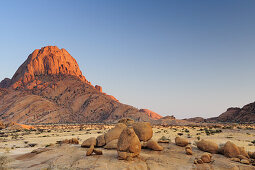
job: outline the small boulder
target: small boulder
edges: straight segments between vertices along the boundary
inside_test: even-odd
[[[91,146],[91,145],[95,146],[96,144],[96,138],[94,137],[90,137],[92,138],[89,138],[82,143],[81,146],[82,147],[87,147],[87,148]]]
[[[151,139],[151,140],[148,141],[146,147],[155,151],[162,151],[163,149],[163,147],[161,146],[155,141]]]
[[[239,154],[240,156],[240,152],[238,147],[233,143],[229,141],[225,143],[224,148],[224,154],[226,157],[233,158],[238,156]]]
[[[209,153],[205,153],[201,156],[201,160],[205,163],[210,163],[211,161],[211,155]]]
[[[117,146],[118,156],[119,159],[129,159],[129,157],[134,157],[139,155],[141,151],[141,145],[140,141],[133,128],[131,127],[127,127],[127,128],[123,130],[118,140]]]
[[[104,146],[104,149],[117,149],[117,147],[118,139],[114,139],[116,140],[111,141]]]
[[[86,155],[87,156],[93,155],[92,154],[94,150],[94,145],[91,145],[89,149],[87,150]]]
[[[101,147],[105,145],[106,144],[104,135],[101,135],[97,137],[96,140],[96,145],[97,147]]]
[[[127,127],[126,125],[122,123],[118,123],[115,127],[111,129],[104,135],[106,144],[113,140],[118,139],[122,131]]]
[[[209,141],[202,139],[203,140],[199,141],[196,143],[198,148],[199,149],[206,152],[212,153],[214,154],[218,152],[218,145],[215,143],[211,141]]]
[[[176,145],[179,146],[184,147],[188,145],[189,143],[187,139],[180,137],[176,137],[175,140]]]
[[[134,130],[140,141],[147,141],[151,139],[153,135],[153,132],[151,124],[148,122],[135,122],[137,123],[133,123],[132,126]]]

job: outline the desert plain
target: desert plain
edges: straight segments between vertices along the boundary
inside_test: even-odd
[[[80,146],[87,139],[104,134],[115,126],[115,124],[93,124],[73,125],[69,124],[61,125],[38,125],[23,127],[18,126],[6,128],[1,130],[0,145],[0,161],[1,169],[103,169],[107,170],[118,169],[148,169],[152,170],[165,169],[231,169],[255,169],[255,165],[251,162],[249,165],[234,161],[220,154],[212,154],[212,160],[210,163],[194,164],[195,159],[199,158],[204,152],[198,149],[195,142],[203,139],[214,142],[220,145],[224,144],[229,140],[238,146],[243,147],[248,152],[255,152],[255,126],[251,124],[246,125],[236,124],[213,124],[185,126],[164,126],[156,125],[152,126],[153,132],[152,140],[157,141],[163,138],[168,140],[170,143],[157,143],[163,147],[163,151],[156,151],[149,149],[142,149],[140,155],[130,160],[119,160],[116,148],[114,149],[106,149],[103,147],[97,147],[102,151],[102,155],[97,155],[85,156],[88,149]],[[180,147],[175,144],[175,138],[179,136],[187,139],[192,149],[193,154],[188,156],[185,152],[185,147]],[[61,143],[62,140],[76,138],[80,144],[69,144]]]

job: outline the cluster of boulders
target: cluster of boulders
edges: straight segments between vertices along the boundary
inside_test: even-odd
[[[120,159],[130,160],[131,159],[139,155],[141,151],[141,148],[146,148],[151,149],[157,151],[162,151],[163,147],[159,145],[156,141],[152,140],[153,132],[151,124],[148,122],[135,122],[131,119],[126,118],[128,119],[121,119],[115,127],[111,129],[106,133],[97,137],[97,138],[92,137],[84,141],[81,145],[81,147],[84,147],[89,148],[87,152],[90,156],[93,151],[91,150],[95,150],[94,147],[103,147],[106,149],[117,149],[118,157]]]
[[[197,148],[200,150],[206,152],[200,157],[202,158],[196,158],[194,161],[195,164],[211,163],[212,154],[221,154],[229,158],[233,161],[238,162],[245,164],[250,164],[255,165],[255,151],[254,153],[245,151],[244,147],[239,147],[233,143],[234,142],[229,141],[222,145],[219,145],[214,142],[207,140],[202,139],[202,140],[196,142]],[[185,147],[185,151],[187,155],[192,155],[192,149],[187,139],[180,137],[176,137],[175,140],[175,144],[178,146]]]
[[[74,138],[70,139],[66,139],[61,141],[57,141],[57,144],[79,144],[79,140],[77,138]]]

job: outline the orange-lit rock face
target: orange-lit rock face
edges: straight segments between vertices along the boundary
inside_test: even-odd
[[[148,116],[156,120],[160,119],[161,117],[162,119],[162,116],[150,110],[146,109],[141,109],[138,111],[146,113]]]
[[[33,53],[29,55],[28,59],[21,65],[12,78],[11,83],[14,88],[24,85],[25,85],[32,80],[33,80],[37,77],[35,76],[44,75],[62,75],[60,74],[67,75],[72,75],[78,77],[81,81],[86,81],[85,77],[83,76],[75,59],[64,49],[59,49],[58,47],[54,46],[48,46],[40,49],[36,49]]]
[[[98,85],[96,85],[95,88],[100,92],[102,92],[102,87]]]

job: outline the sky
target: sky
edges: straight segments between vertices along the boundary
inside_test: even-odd
[[[36,0],[2,0],[0,6],[0,79],[7,77],[11,78],[18,68],[35,49],[54,44],[60,48],[65,48],[77,61],[85,77],[93,84],[102,86],[103,91],[114,96],[121,102],[139,108],[146,108],[154,111],[164,116],[173,115],[178,118],[183,118],[200,116],[205,118],[217,116],[230,107],[239,107],[255,101],[255,9],[255,0],[249,0],[153,0]]]

